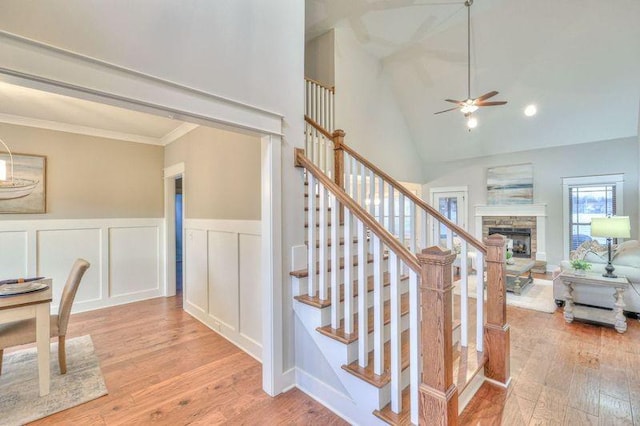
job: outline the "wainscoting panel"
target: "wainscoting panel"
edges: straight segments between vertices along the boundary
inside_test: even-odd
[[[25,277],[28,273],[27,233],[23,231],[5,231],[0,233],[0,269],[2,276],[8,279],[12,277]]]
[[[244,234],[240,234],[240,258],[244,260],[239,274],[240,298],[240,333],[248,339],[252,340],[258,345],[260,345],[262,332],[261,305],[262,301],[261,282],[261,240],[260,236]]]
[[[203,230],[193,229],[186,228],[185,245],[185,281],[183,284],[185,295],[185,309],[191,313],[196,309],[195,317],[200,318],[198,315],[206,315],[208,311],[207,267],[207,232]]]
[[[208,231],[208,263],[209,269],[208,273],[209,291],[209,314],[214,320],[219,322],[233,331],[238,331],[239,300],[238,277],[239,262],[238,257],[238,234],[228,232]]]
[[[186,247],[185,310],[192,315],[258,360],[262,357],[261,335],[262,319],[261,278],[260,274],[261,236],[260,221],[185,219]],[[208,301],[208,305],[198,304],[199,300]]]
[[[155,227],[111,227],[109,231],[110,274],[109,291],[111,297],[129,296],[146,292],[160,292],[160,260],[158,256],[160,251],[160,242],[159,229]]]
[[[90,262],[91,266],[83,278],[73,306],[73,312],[85,311],[162,296],[161,284],[164,279],[164,220],[160,218],[112,218],[110,219],[38,220],[0,221],[0,279],[37,276],[42,275],[53,279],[53,296],[52,311],[56,313],[62,290],[74,260],[82,257]]]
[[[101,258],[101,228],[91,229],[73,229],[41,230],[37,232],[38,248],[37,246],[38,271],[37,275],[47,276],[53,280],[53,305],[58,306],[62,292],[71,267],[77,258],[85,258],[91,265],[82,279],[74,304],[81,305],[86,302],[97,301],[102,298],[102,285],[99,265]]]

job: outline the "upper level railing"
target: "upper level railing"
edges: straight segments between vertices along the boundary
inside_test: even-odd
[[[322,128],[330,132],[334,131],[334,100],[335,88],[326,86],[321,83],[305,77],[305,116],[309,117],[317,123]]]

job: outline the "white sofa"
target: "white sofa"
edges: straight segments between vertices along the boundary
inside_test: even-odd
[[[634,313],[640,317],[640,242],[636,240],[631,240],[620,243],[612,254],[612,263],[615,268],[614,274],[627,277],[630,283],[630,287],[625,294],[625,311]],[[581,286],[574,290],[574,302],[613,309],[614,301],[612,289],[605,289],[589,286]],[[592,264],[590,271],[603,274],[608,260],[606,248],[594,242],[584,242],[572,255],[573,259],[582,259]],[[561,271],[572,271],[570,260],[563,260],[560,265],[560,271],[556,272],[554,279],[554,298],[559,306],[564,303],[564,286],[557,276]]]

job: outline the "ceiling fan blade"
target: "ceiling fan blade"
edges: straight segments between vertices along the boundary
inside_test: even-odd
[[[459,105],[463,105],[465,103],[462,101],[449,99],[445,99],[446,102],[449,102],[454,103]]]
[[[455,107],[456,108],[452,108],[437,112],[434,113],[434,115],[440,114],[446,112],[452,111],[455,110],[459,110],[459,108]]]
[[[500,92],[495,91],[491,91],[475,99],[476,103],[490,98],[497,95]]]
[[[476,105],[480,107],[489,106],[494,106],[503,105],[507,103],[507,101],[494,101],[492,102],[476,102],[475,106]]]

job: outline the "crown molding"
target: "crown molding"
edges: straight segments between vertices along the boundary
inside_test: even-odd
[[[127,133],[100,129],[91,127],[65,123],[20,116],[0,113],[0,123],[4,123],[22,126],[38,128],[91,136],[118,140],[132,142],[155,145],[164,145],[162,142],[163,138],[157,138],[149,137]]]
[[[161,145],[165,146],[171,143],[190,132],[195,129],[199,127],[199,125],[185,122],[173,130],[168,133],[159,140]]]

